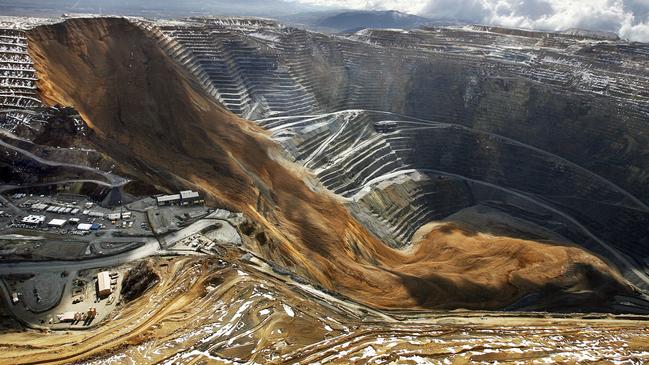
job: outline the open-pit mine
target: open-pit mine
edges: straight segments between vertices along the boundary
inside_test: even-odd
[[[587,33],[553,33],[480,26],[431,27],[409,30],[366,30],[336,36],[289,27],[265,18],[215,17],[156,20],[132,17],[68,17],[60,18],[0,18],[0,364],[148,364],[331,363],[378,364],[561,363],[642,364],[649,360],[649,45]]]

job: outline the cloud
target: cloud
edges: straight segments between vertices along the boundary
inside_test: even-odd
[[[397,10],[438,19],[462,20],[476,23],[546,30],[563,30],[571,28],[579,28],[618,33],[621,37],[636,41],[649,42],[649,0],[422,0],[418,1],[406,0],[292,0],[297,2],[356,9],[387,10]]]
[[[481,18],[488,10],[483,2],[475,0],[439,0],[435,1],[428,1],[419,14],[429,16],[436,13],[435,18],[441,18],[474,21]],[[426,3],[424,0],[422,3]]]

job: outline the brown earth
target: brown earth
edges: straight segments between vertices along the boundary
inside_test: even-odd
[[[213,257],[180,257],[159,259],[151,268],[160,278],[160,283],[129,304],[120,307],[100,326],[81,331],[57,331],[46,333],[18,328],[0,335],[0,365],[35,364],[121,364],[126,362],[138,364],[214,364],[237,363],[280,364],[383,364],[387,363],[416,364],[416,357],[439,363],[450,360],[454,364],[495,363],[541,363],[582,364],[622,362],[632,358],[637,364],[648,361],[649,326],[636,316],[611,318],[606,315],[587,319],[576,316],[565,318],[486,312],[451,313],[418,313],[414,320],[382,315],[349,302],[325,300],[287,282],[280,276],[269,275],[268,270],[236,259],[241,253],[229,252],[223,256],[229,263],[223,264]]]
[[[39,27],[29,32],[29,50],[38,73],[41,96],[47,103],[71,106],[78,110],[92,131],[90,139],[97,149],[121,162],[122,171],[147,183],[165,190],[188,186],[203,191],[212,203],[247,213],[265,232],[266,244],[258,250],[266,257],[329,288],[374,306],[389,308],[502,308],[528,293],[541,292],[547,298],[573,297],[576,292],[584,300],[597,301],[612,293],[631,293],[631,289],[618,274],[601,260],[578,248],[485,235],[448,224],[435,227],[406,252],[390,249],[365,229],[334,196],[324,191],[311,191],[303,181],[311,178],[307,172],[286,161],[280,148],[259,127],[230,113],[209,96],[189,73],[171,59],[145,31],[123,19],[74,19],[61,24]]]

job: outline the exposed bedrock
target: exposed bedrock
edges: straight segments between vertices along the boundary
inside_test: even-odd
[[[211,72],[209,83],[224,97],[236,96],[238,101],[251,107],[257,103],[256,113],[245,113],[225,102],[232,111],[248,117],[309,114],[319,111],[358,109],[390,111],[437,122],[460,124],[479,130],[505,136],[560,156],[613,181],[643,201],[649,203],[649,192],[645,188],[649,169],[646,119],[649,115],[649,87],[647,83],[649,46],[641,44],[604,43],[567,36],[540,37],[535,34],[521,36],[472,30],[446,29],[419,30],[407,32],[387,31],[364,31],[349,39],[322,35],[289,28],[267,27],[229,27],[208,23],[179,26],[162,26],[162,37],[172,39],[189,54],[180,60],[200,60],[199,68]],[[275,105],[266,104],[270,100],[278,100]]]
[[[624,278],[643,286],[642,244],[605,228],[614,221],[641,236],[647,207],[626,178],[604,174],[610,160],[600,166],[582,164],[585,153],[572,146],[554,146],[548,141],[535,142],[529,126],[545,131],[538,118],[501,122],[500,116],[510,116],[503,101],[479,102],[488,80],[505,79],[534,88],[556,90],[509,71],[494,70],[490,63],[521,69],[515,62],[453,56],[451,51],[408,49],[405,41],[399,46],[333,37],[254,23],[227,25],[199,21],[186,26],[134,24],[122,19],[78,19],[34,29],[28,35],[42,99],[74,107],[85,118],[94,146],[121,163],[123,169],[151,185],[166,187],[191,186],[206,193],[211,201],[245,212],[255,223],[259,254],[321,285],[377,307],[410,308],[531,308],[522,298],[533,298],[537,309],[556,309],[560,297],[569,309],[605,310],[622,298],[636,295]],[[405,107],[418,98],[438,105],[418,114]],[[487,108],[501,108],[483,128],[472,121]],[[441,77],[431,86],[423,70],[437,63]],[[557,135],[571,133],[564,124],[578,128],[557,112]],[[463,67],[489,70],[497,75],[460,76]],[[581,91],[577,94],[596,102],[606,97]],[[594,129],[595,141],[615,139]],[[534,103],[518,100],[526,111]],[[633,154],[645,148],[634,144]],[[615,262],[624,276],[609,265]],[[620,214],[607,215],[614,207]],[[256,125],[239,117],[255,119]],[[459,106],[455,95],[463,95]]]
[[[275,118],[260,121],[261,125],[272,131],[274,137],[300,162],[313,170],[328,189],[349,199],[352,210],[369,228],[392,245],[401,246],[409,244],[415,231],[430,221],[441,220],[462,209],[480,203],[497,201],[516,206],[512,201],[525,201],[529,208],[524,210],[541,214],[542,225],[554,226],[553,231],[562,230],[561,234],[623,267],[646,267],[645,257],[649,256],[648,232],[649,213],[645,204],[612,182],[562,157],[505,137],[457,125],[432,122],[386,113],[359,111],[347,111],[313,117]],[[639,286],[645,286],[645,277],[629,270],[627,277]],[[526,220],[535,220],[522,212],[514,212]],[[561,228],[554,225],[561,221]]]

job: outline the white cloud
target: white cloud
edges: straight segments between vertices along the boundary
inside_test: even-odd
[[[477,23],[547,30],[564,30],[570,28],[580,28],[618,33],[621,37],[637,41],[649,42],[649,0],[422,0],[418,1],[408,0],[292,0],[298,2],[355,9],[396,10],[438,19],[450,19],[463,20]]]
[[[428,16],[436,13],[435,18],[443,18],[465,20],[474,21],[483,17],[487,12],[488,8],[484,2],[476,0],[439,0],[435,1],[422,1],[422,3],[426,4],[418,14]]]

